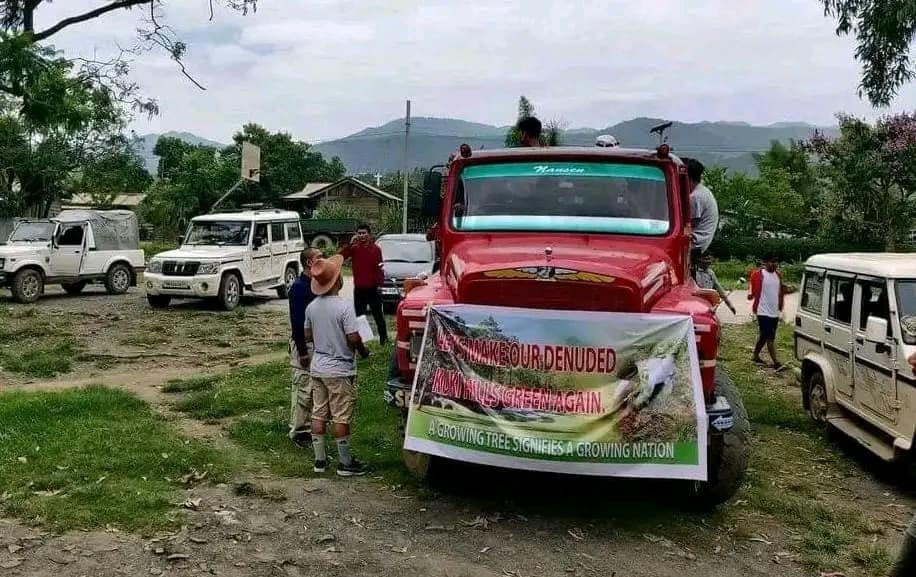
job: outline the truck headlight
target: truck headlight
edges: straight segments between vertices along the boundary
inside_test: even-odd
[[[0,258],[0,270],[3,270],[5,267],[5,258]]]
[[[200,263],[197,273],[199,275],[204,275],[217,274],[220,269],[220,262],[212,262],[208,263]]]
[[[152,259],[149,263],[148,272],[153,273],[161,273],[162,269],[163,261],[158,259]]]

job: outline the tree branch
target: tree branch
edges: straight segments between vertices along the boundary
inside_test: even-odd
[[[154,0],[120,0],[82,14],[64,19],[49,28],[45,30],[34,34],[33,38],[36,42],[41,41],[59,32],[65,28],[70,26],[96,18],[109,12],[144,4],[151,4]]]

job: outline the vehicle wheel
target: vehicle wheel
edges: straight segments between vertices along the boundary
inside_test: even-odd
[[[744,479],[749,461],[749,448],[750,424],[740,394],[731,379],[721,371],[717,371],[715,379],[716,385],[716,394],[723,396],[728,400],[733,412],[733,428],[726,433],[713,435],[707,456],[708,482],[694,482],[690,485],[689,496],[693,507],[703,510],[709,510],[733,497],[739,489]]]
[[[276,289],[279,298],[283,299],[288,298],[289,290],[292,285],[295,281],[298,275],[298,270],[294,265],[290,265],[285,269],[284,276],[284,284]]]
[[[41,273],[37,270],[29,268],[19,271],[14,278],[11,289],[14,298],[18,303],[28,304],[36,302],[40,297],[44,290],[44,281]]]
[[[220,286],[218,296],[218,300],[223,309],[228,311],[236,308],[240,302],[242,294],[242,288],[240,280],[237,274],[233,273],[226,273],[223,277]]]
[[[87,283],[86,281],[78,281],[73,283],[66,283],[61,285],[63,289],[67,294],[72,295],[77,295],[81,293],[85,287]]]
[[[167,295],[147,295],[147,299],[150,306],[155,309],[161,309],[165,308],[169,305],[171,300],[171,296]]]
[[[311,239],[310,246],[318,249],[323,251],[334,246],[334,242],[332,238],[326,235],[320,234]]]
[[[821,371],[814,371],[809,380],[807,389],[808,401],[808,411],[813,420],[820,425],[827,425],[828,400],[825,381]]]
[[[437,458],[427,454],[411,451],[406,449],[402,449],[402,458],[405,466],[408,470],[417,480],[430,483],[434,483],[436,479],[435,471],[441,468],[437,466]],[[400,435],[403,441],[406,431],[406,427],[407,411],[401,411],[399,418],[399,425]]]
[[[124,263],[116,263],[110,267],[105,280],[105,284],[107,292],[112,295],[117,295],[126,293],[130,287],[131,281],[131,271]]]

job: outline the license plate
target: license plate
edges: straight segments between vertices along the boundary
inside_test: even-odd
[[[190,289],[190,284],[186,281],[164,281],[162,285],[163,289],[186,290]]]
[[[398,295],[399,293],[399,289],[397,288],[393,288],[387,287],[385,288],[381,288],[381,294],[386,295]]]

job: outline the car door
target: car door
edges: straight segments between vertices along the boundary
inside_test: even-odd
[[[269,233],[269,224],[264,222],[255,223],[254,234],[252,238],[251,259],[251,275],[253,283],[258,283],[272,278],[271,269],[271,255]]]
[[[837,273],[832,273],[827,276],[828,286],[828,294],[827,313],[824,323],[824,337],[823,342],[824,352],[836,374],[835,389],[839,397],[849,402],[853,399],[854,378],[852,368],[852,314],[855,283],[853,275],[841,275]]]
[[[50,268],[49,277],[73,277],[78,276],[82,261],[85,255],[85,223],[61,223],[58,228],[50,256],[49,264]]]
[[[895,345],[890,321],[889,288],[886,280],[859,277],[856,283],[856,302],[854,352],[854,399],[857,406],[868,409],[877,414],[891,424],[897,423],[898,402],[894,371]],[[885,342],[881,343],[868,342],[865,337],[868,317],[874,317],[886,320],[888,324],[888,334]]]
[[[285,224],[282,222],[274,222],[270,224],[271,242],[270,244],[272,277],[281,277],[284,273],[288,250],[288,244],[286,238]]]
[[[800,361],[810,353],[823,354],[824,325],[826,276],[824,270],[816,269],[807,269],[804,275],[800,305],[796,314],[794,335],[796,359]]]

